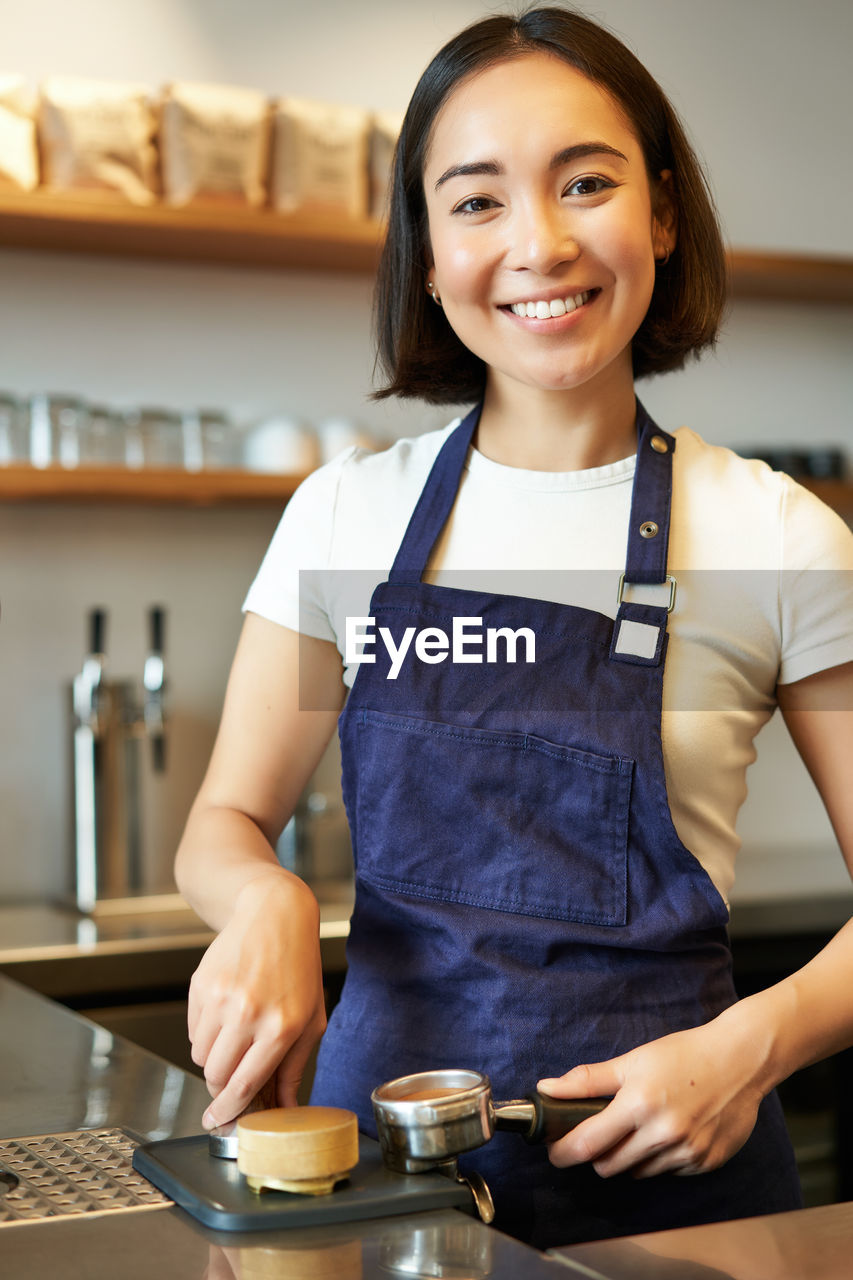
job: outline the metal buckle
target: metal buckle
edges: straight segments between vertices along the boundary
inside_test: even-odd
[[[677,585],[677,581],[674,576],[668,575],[665,580],[665,584],[669,584],[670,593],[667,608],[667,613],[671,613],[675,605]],[[626,575],[624,572],[620,575],[617,596],[617,608],[622,604],[624,596],[624,591],[626,584]],[[639,583],[635,584],[628,583],[627,585],[647,586],[664,585],[664,583],[656,584]]]

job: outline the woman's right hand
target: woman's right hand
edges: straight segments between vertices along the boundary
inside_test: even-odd
[[[271,868],[241,887],[230,919],[208,949],[192,979],[189,992],[188,1025],[193,1061],[202,1068],[213,1101],[202,1118],[205,1129],[225,1124],[244,1112],[261,1088],[270,1081],[276,1106],[296,1106],[296,1093],[307,1062],[326,1025],[320,957],[318,904],[307,885],[284,870]]]
[[[191,982],[188,1021],[193,1060],[202,1067],[213,1101],[202,1122],[210,1129],[241,1114],[266,1083],[274,1084],[277,1104],[294,1105],[300,1076],[325,1027],[319,940],[319,907],[308,885],[279,865],[274,847],[331,738],[344,693],[340,655],[333,643],[305,636],[250,613],[246,618],[229,679],[221,723],[207,773],[191,811],[176,859],[176,884],[188,903],[217,933]]]

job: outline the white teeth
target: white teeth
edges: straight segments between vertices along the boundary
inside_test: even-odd
[[[570,313],[585,303],[591,297],[590,292],[586,291],[574,296],[563,299],[556,299],[549,302],[542,301],[534,302],[523,302],[512,304],[510,308],[513,313],[521,317],[541,319],[554,318]]]

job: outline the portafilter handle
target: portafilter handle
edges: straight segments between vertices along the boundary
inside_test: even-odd
[[[605,1097],[597,1097],[578,1099],[560,1099],[535,1091],[522,1100],[493,1103],[495,1129],[519,1133],[528,1143],[553,1142],[564,1136],[585,1119],[600,1113],[613,1099]]]

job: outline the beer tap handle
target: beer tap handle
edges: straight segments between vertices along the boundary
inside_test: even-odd
[[[164,709],[165,675],[164,656],[165,630],[165,608],[153,605],[149,612],[149,649],[143,670],[144,700],[144,718],[146,730],[151,740],[153,769],[157,772],[164,772],[166,764],[165,714]]]
[[[73,705],[78,722],[91,728],[97,737],[100,731],[99,716],[99,694],[105,671],[106,621],[106,610],[97,606],[90,611],[88,619],[88,648],[81,671],[74,680]]]
[[[149,612],[150,644],[151,653],[162,656],[164,645],[164,632],[165,610],[160,606],[152,606]]]
[[[89,656],[102,656],[105,652],[106,611],[102,608],[98,607],[91,610],[89,617]]]

